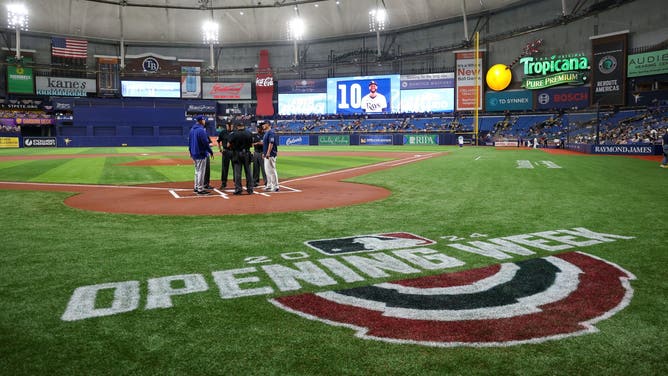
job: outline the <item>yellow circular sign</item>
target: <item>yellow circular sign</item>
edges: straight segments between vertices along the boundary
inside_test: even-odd
[[[512,72],[509,67],[504,64],[496,64],[489,69],[486,75],[486,80],[488,87],[495,91],[499,91],[503,90],[508,87],[511,81],[512,77]]]

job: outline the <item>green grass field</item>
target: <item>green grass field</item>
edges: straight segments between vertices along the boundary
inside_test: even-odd
[[[0,190],[0,209],[4,226],[0,256],[0,374],[7,375],[205,375],[668,375],[668,271],[668,211],[668,172],[650,161],[614,156],[555,155],[538,150],[498,150],[480,147],[385,147],[311,148],[281,148],[281,152],[310,150],[450,152],[444,156],[356,177],[351,181],[385,187],[393,192],[389,198],[360,205],[314,211],[256,215],[171,217],[109,214],[74,209],[62,203],[71,193]],[[331,325],[291,313],[268,301],[315,292],[327,292],[440,274],[467,271],[503,263],[514,263],[559,255],[577,250],[614,264],[636,276],[630,283],[633,293],[628,305],[595,324],[598,332],[508,346],[440,346],[359,338],[350,327]],[[52,182],[120,185],[191,180],[192,166],[123,167],[118,164],[145,158],[188,158],[182,148],[129,148],[0,150],[0,155],[79,154],[86,157],[0,161],[0,181]],[[386,275],[363,274],[343,257],[325,255],[304,244],[309,241],[405,231],[437,242],[425,247],[461,263],[442,269],[417,268],[418,273],[384,269]],[[622,235],[629,238],[554,251],[530,247],[532,254],[510,254],[505,261],[448,246],[451,244],[582,227],[598,233]],[[375,163],[385,159],[359,156],[320,157],[284,155],[277,160],[280,179]],[[90,305],[70,306],[77,288],[113,283],[129,290],[100,289]],[[328,273],[330,278],[311,279],[295,272],[292,279],[278,280],[275,275],[311,263]],[[347,279],[321,266],[326,257],[355,270],[364,280]],[[354,254],[368,259],[372,254],[397,255],[391,250]],[[213,161],[212,177],[220,176],[220,159]],[[83,312],[116,312],[87,318]],[[132,157],[125,153],[148,153]]]

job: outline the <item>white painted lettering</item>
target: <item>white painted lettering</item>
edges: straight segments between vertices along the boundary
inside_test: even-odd
[[[324,258],[317,261],[327,268],[333,273],[337,276],[342,278],[346,282],[358,282],[366,280],[350,268],[345,265],[339,261],[333,258]]]
[[[377,254],[369,254],[369,258],[360,256],[343,256],[344,259],[364,273],[373,278],[387,277],[391,276],[383,270],[388,270],[404,274],[418,273],[420,271],[386,254],[379,253]]]
[[[275,283],[279,290],[284,291],[289,291],[301,289],[300,283],[296,280],[302,280],[316,286],[325,286],[338,284],[337,282],[311,261],[304,262],[298,262],[293,265],[299,269],[296,270],[286,266],[277,264],[262,266],[262,268]]]
[[[478,241],[469,242],[470,246],[459,244],[447,244],[447,246],[472,253],[501,260],[514,257],[507,254],[508,253],[525,256],[534,254],[535,252],[511,242],[501,239],[489,239],[488,242]]]
[[[124,282],[116,282],[78,287],[74,292],[61,319],[64,321],[74,321],[88,318],[114,315],[119,313],[128,312],[137,309],[140,300],[139,281],[128,281]],[[96,308],[95,305],[97,295],[100,290],[114,289],[114,298],[110,308]]]
[[[541,239],[543,238],[531,239],[536,237],[532,234],[526,234],[522,235],[518,235],[506,237],[503,238],[513,242],[526,245],[532,247],[549,251],[556,251],[573,248],[572,246],[567,244],[555,245],[549,245],[550,239]]]
[[[429,248],[418,248],[414,249],[398,250],[391,253],[426,270],[437,270],[456,267],[464,265],[464,262],[452,257],[447,256]]]
[[[260,278],[256,276],[241,277],[241,278],[235,276],[238,274],[244,274],[253,273],[258,270],[254,267],[249,267],[247,268],[235,269],[213,272],[212,274],[215,282],[219,288],[221,298],[226,299],[236,298],[246,296],[263,295],[270,294],[274,292],[272,288],[267,286],[248,289],[242,289],[240,285],[246,283],[256,283],[260,281]]]
[[[188,274],[149,279],[148,282],[148,292],[146,309],[169,308],[173,306],[171,296],[176,295],[183,295],[196,292],[200,292],[208,290],[208,285],[203,276],[199,274]],[[185,287],[179,288],[173,288],[171,283],[175,281],[183,281]]]

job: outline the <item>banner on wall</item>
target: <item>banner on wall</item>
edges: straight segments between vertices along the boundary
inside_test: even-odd
[[[34,82],[33,69],[19,64],[14,65],[10,64],[7,67],[7,93],[26,94],[34,94]],[[32,59],[25,57],[23,62],[32,62]]]
[[[92,79],[73,78],[65,77],[44,77],[40,76],[36,78],[36,95],[61,96],[66,96],[85,97],[89,93],[95,93],[97,89],[97,85],[96,80]]]
[[[251,99],[251,83],[249,82],[228,83],[216,82],[206,82],[202,84],[203,88],[203,99],[218,99],[222,100],[241,99]]]
[[[483,59],[485,50],[479,50],[477,58],[475,51],[455,51],[456,67],[455,77],[456,91],[456,110],[474,110],[476,107],[476,95],[478,99],[478,110],[482,109],[483,105],[482,101],[483,75]],[[476,69],[476,59],[477,61],[477,72]]]
[[[628,57],[628,68],[627,77],[635,77],[653,75],[668,74],[668,49],[650,52],[630,55]]]
[[[524,110],[528,110],[532,109],[533,103],[533,98],[531,90],[507,90],[509,91],[495,92],[486,92],[485,105],[486,111]]]
[[[628,30],[620,32],[591,37],[593,62],[592,63],[591,104],[610,105],[624,105],[626,92],[626,72],[627,50]]]
[[[98,78],[97,80],[98,86],[97,90],[99,95],[104,97],[111,96],[120,96],[120,59],[115,57],[97,57],[98,74]]]
[[[181,97],[191,99],[196,98],[200,98],[202,93],[201,86],[201,77],[200,73],[201,69],[199,66],[181,66]]]
[[[539,91],[535,93],[535,103],[534,108],[538,110],[567,109],[572,109],[576,108],[581,109],[589,107],[590,101],[590,86],[582,86],[580,87],[554,88]]]

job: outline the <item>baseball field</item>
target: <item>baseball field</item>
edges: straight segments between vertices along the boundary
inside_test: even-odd
[[[659,160],[484,147],[405,146],[369,147],[281,147],[277,163],[281,192],[236,196],[218,188],[210,197],[192,195],[193,168],[183,147],[129,148],[76,148],[0,150],[0,207],[3,229],[0,258],[0,375],[606,375],[668,375],[668,231],[668,170],[658,168]],[[212,186],[220,186],[220,158],[212,162]]]

